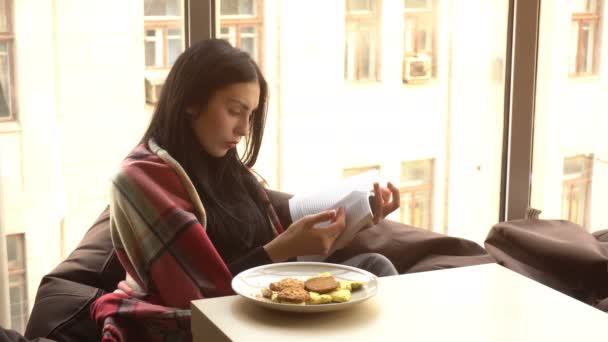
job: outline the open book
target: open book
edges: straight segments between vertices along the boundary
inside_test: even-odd
[[[307,215],[315,214],[325,210],[337,209],[341,207],[345,209],[346,228],[338,238],[329,254],[346,246],[355,236],[361,229],[372,223],[373,215],[372,209],[370,203],[370,197],[374,196],[370,191],[373,187],[373,182],[379,182],[379,174],[377,170],[373,170],[350,177],[320,191],[307,194],[297,195],[293,197],[289,200],[289,210],[293,222]],[[320,261],[325,259],[325,256],[316,255],[314,256],[304,256],[298,257],[298,260],[304,261]],[[329,224],[329,221],[315,226],[320,229]]]

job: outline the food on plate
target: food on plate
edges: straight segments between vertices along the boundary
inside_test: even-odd
[[[321,294],[314,292],[309,292],[310,300],[309,299],[309,304],[314,304],[314,305],[318,304],[322,304],[331,303],[332,299],[331,295],[325,294]]]
[[[279,281],[271,283],[268,288],[263,288],[261,292],[262,297],[274,302],[279,303],[307,305],[318,305],[332,303],[343,303],[351,300],[352,292],[362,288],[364,283],[358,281],[338,280],[330,273],[325,272],[309,278],[304,281],[294,278],[285,278]]]
[[[351,297],[351,291],[350,291],[346,289],[340,289],[329,293],[329,297],[330,295],[332,299],[332,302],[347,302]]]
[[[262,291],[262,295],[263,297],[268,299],[272,299],[272,296],[274,292],[268,288],[263,288]]]
[[[280,303],[303,304],[310,299],[309,293],[305,289],[298,287],[289,287],[285,288],[279,292],[277,297]]]
[[[286,288],[295,287],[304,289],[304,281],[293,278],[286,278],[276,282],[274,282],[269,285],[270,290],[279,292]]]
[[[331,292],[337,289],[340,285],[336,279],[332,276],[324,276],[320,277],[314,277],[307,280],[304,284],[305,290],[318,293],[323,294]]]

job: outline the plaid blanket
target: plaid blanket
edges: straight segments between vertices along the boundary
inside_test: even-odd
[[[96,322],[103,327],[102,341],[190,341],[190,301],[203,298],[229,295],[233,294],[231,287],[232,274],[206,234],[206,217],[205,210],[194,186],[184,170],[170,155],[151,140],[147,145],[138,145],[121,164],[121,169],[113,179],[110,196],[110,226],[113,244],[119,259],[127,273],[126,279],[120,282],[116,291],[102,296],[91,305],[91,313]],[[283,229],[265,191],[261,191],[269,218],[276,234],[282,233]]]

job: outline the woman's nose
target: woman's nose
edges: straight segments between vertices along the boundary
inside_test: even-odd
[[[250,127],[249,119],[247,116],[246,118],[239,120],[239,123],[236,128],[236,133],[241,136],[245,136],[248,135],[249,131],[249,125]]]

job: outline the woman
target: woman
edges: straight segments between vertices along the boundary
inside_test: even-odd
[[[111,188],[111,229],[114,248],[128,275],[116,292],[100,297],[92,307],[92,313],[99,324],[103,324],[103,340],[189,340],[189,304],[194,299],[233,294],[230,284],[233,275],[251,267],[290,260],[301,255],[326,254],[345,227],[344,210],[322,212],[296,221],[285,230],[281,226],[264,190],[250,170],[256,160],[262,140],[267,104],[267,85],[258,67],[248,55],[222,40],[207,40],[190,47],[178,58],[167,78],[150,124],[140,143],[123,162]],[[348,260],[344,264],[364,268],[380,276],[398,274],[389,260],[378,254],[362,254]],[[390,190],[373,185],[377,196],[375,222],[398,207],[398,190],[389,183]],[[235,147],[243,137],[247,140],[244,155],[240,159]],[[315,225],[325,221],[332,222],[325,229],[314,229]]]

